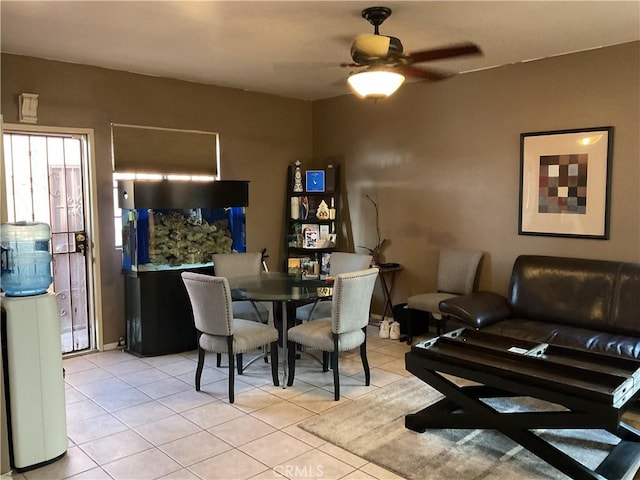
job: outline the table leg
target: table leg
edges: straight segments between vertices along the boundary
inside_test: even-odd
[[[282,301],[280,302],[274,302],[274,322],[279,334],[279,340],[282,350],[282,354],[281,358],[283,358],[282,389],[286,388],[287,384],[288,368],[288,329],[292,327],[295,321],[295,302]]]
[[[393,310],[392,297],[395,280],[396,271],[386,272],[380,271],[379,275],[383,289],[383,294],[385,301],[385,305],[382,316],[382,321],[384,321],[388,310],[393,318]],[[388,283],[386,277],[386,273],[390,274],[390,280]]]
[[[282,388],[286,389],[287,384],[288,368],[288,335],[290,312],[288,312],[288,306],[289,302],[283,301],[282,304],[282,313],[283,317],[282,322],[284,328],[282,330],[283,358]]]
[[[480,400],[486,398],[511,396],[516,397],[520,395],[505,390],[484,386],[459,387],[437,372],[424,369],[417,376],[444,394],[445,398],[414,414],[410,414],[405,417],[405,427],[422,434],[428,428],[496,429],[560,471],[576,480],[595,480],[629,478],[629,474],[635,472],[640,464],[640,432],[618,421],[618,429],[610,428],[612,414],[616,414],[618,410],[602,405],[594,406],[593,409],[529,412],[499,412]],[[615,446],[597,468],[593,470],[582,464],[534,433],[535,429],[606,429],[621,438],[620,443]]]

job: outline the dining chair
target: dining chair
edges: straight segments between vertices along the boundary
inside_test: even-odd
[[[256,252],[249,252],[247,253],[239,253],[213,254],[212,258],[214,265],[214,271],[216,276],[231,278],[240,276],[259,275],[263,269],[262,253]],[[252,301],[241,300],[233,302],[234,312],[235,317],[249,320],[258,321],[266,324],[269,320],[269,311],[263,303]]]
[[[198,362],[195,375],[195,391],[200,391],[202,373],[204,364],[205,352],[212,352],[219,355],[224,353],[228,355],[229,390],[229,402],[234,404],[234,355],[238,362],[238,374],[242,374],[242,354],[267,345],[271,345],[271,369],[274,386],[279,386],[278,373],[278,330],[272,325],[267,325],[250,320],[234,318],[233,306],[229,284],[227,278],[206,275],[190,272],[182,272],[181,276],[186,288],[192,307],[195,326],[198,333]]]
[[[333,252],[330,257],[329,270],[329,276],[334,278],[338,275],[344,273],[358,271],[366,269],[371,265],[372,257],[367,254],[359,254],[343,252]],[[323,298],[318,298],[315,302],[300,306],[296,310],[296,319],[297,323],[322,318],[326,318],[331,316],[332,303],[330,298],[325,297]]]
[[[338,364],[339,352],[346,351],[359,347],[365,376],[365,385],[370,386],[370,371],[366,354],[366,329],[369,322],[371,298],[378,273],[378,268],[370,268],[365,270],[339,274],[335,277],[332,301],[332,312],[330,317],[302,323],[289,329],[287,334],[288,338],[288,386],[292,386],[295,375],[296,345],[300,345],[308,348],[322,351],[324,358],[329,353],[333,370],[334,390],[334,397],[336,401],[340,399],[339,368]],[[327,371],[326,365],[323,365],[323,371]]]
[[[440,301],[461,295],[471,293],[475,287],[478,268],[483,255],[483,251],[473,250],[442,248],[439,254],[436,291],[410,296],[407,301],[408,317],[408,337],[407,344],[411,344],[413,340],[412,324],[420,319],[418,312],[426,312],[428,322],[433,319],[436,324],[437,334],[440,335],[444,329],[445,323],[448,317],[441,312],[439,308]]]

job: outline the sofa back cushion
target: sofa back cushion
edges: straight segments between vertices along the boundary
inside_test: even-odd
[[[628,335],[640,336],[640,264],[598,260],[544,256],[523,255],[517,258],[514,265],[509,290],[508,301],[514,317],[539,320]]]

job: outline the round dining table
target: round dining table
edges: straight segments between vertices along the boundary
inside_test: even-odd
[[[279,343],[283,350],[282,358],[284,363],[282,384],[285,389],[288,368],[287,363],[287,330],[296,324],[296,308],[301,304],[313,302],[322,297],[330,297],[332,292],[332,279],[307,278],[279,272],[263,272],[258,275],[241,276],[228,278],[232,299],[237,301],[244,300],[264,302],[273,302],[274,323],[279,333]]]

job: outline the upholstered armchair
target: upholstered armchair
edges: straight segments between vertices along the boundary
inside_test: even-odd
[[[366,354],[366,328],[369,322],[371,298],[378,273],[377,267],[364,270],[339,274],[335,277],[332,301],[332,311],[329,317],[303,323],[288,330],[288,385],[292,385],[295,377],[296,345],[301,345],[310,349],[316,349],[330,354],[334,383],[334,397],[336,401],[340,399],[339,368],[339,352],[352,350],[359,347],[365,376],[365,384],[370,386],[370,371]],[[327,370],[325,365],[323,371]]]
[[[419,294],[409,297],[406,304],[409,310],[408,333],[408,344],[412,344],[413,338],[412,325],[418,318],[417,311],[426,312],[427,316],[427,321],[434,320],[436,324],[437,334],[440,334],[448,317],[439,310],[439,302],[453,297],[470,293],[474,290],[478,268],[483,255],[482,251],[443,248],[440,252],[439,257],[437,276],[437,291]]]
[[[263,268],[262,254],[254,252],[242,253],[214,254],[213,259],[215,275],[220,277],[231,278],[240,276],[259,275]],[[235,317],[249,320],[258,321],[262,323],[268,323],[269,317],[269,311],[264,304],[258,302],[241,300],[233,302],[234,313]]]
[[[278,330],[272,325],[267,325],[250,320],[234,318],[232,299],[228,280],[224,277],[217,277],[190,272],[183,272],[181,276],[187,290],[192,307],[195,325],[199,334],[198,343],[198,362],[195,375],[195,389],[200,392],[201,382],[201,376],[204,366],[205,352],[211,352],[228,355],[229,393],[229,402],[234,404],[234,355],[238,362],[238,373],[242,374],[242,354],[255,350],[262,346],[271,345],[271,365],[273,384],[279,386],[278,373]]]
[[[371,265],[372,257],[367,254],[359,254],[343,252],[333,252],[330,257],[329,276],[334,278],[339,274],[367,269]],[[329,298],[320,298],[314,302],[301,306],[296,309],[296,321],[298,322],[330,317],[332,304]]]

